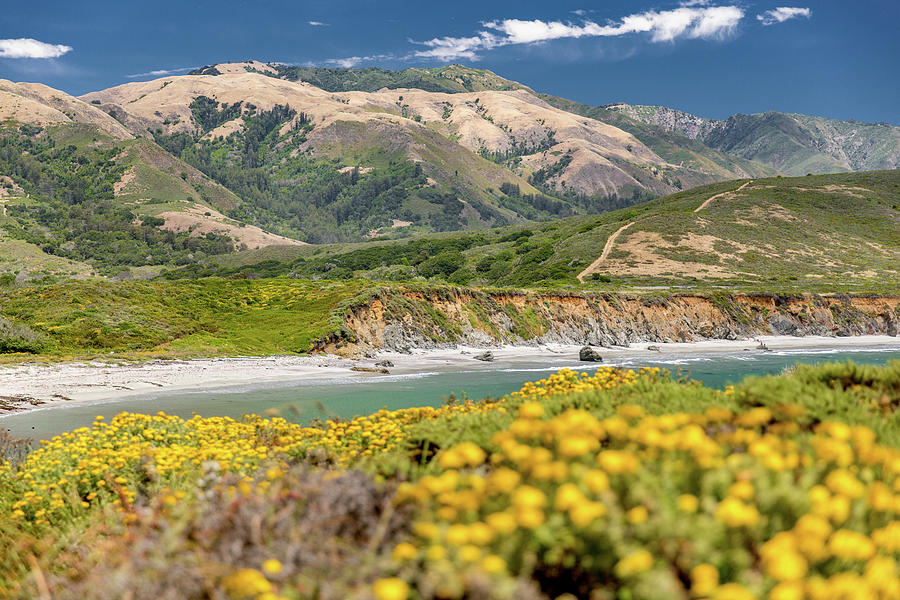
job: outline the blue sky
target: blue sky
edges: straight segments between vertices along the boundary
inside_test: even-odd
[[[638,104],[660,104],[710,117],[776,110],[900,125],[900,0],[729,2],[707,0],[663,1],[607,1],[419,2],[395,0],[332,0],[326,1],[238,0],[75,2],[6,0],[0,15],[0,78],[40,82],[77,94],[212,63],[248,59],[329,66],[374,66],[393,68],[460,63],[488,69],[542,91],[594,105],[620,101]]]

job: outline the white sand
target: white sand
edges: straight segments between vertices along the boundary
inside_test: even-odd
[[[372,367],[376,362],[386,359],[393,361],[392,374],[404,374],[487,364],[475,360],[473,355],[489,350],[494,354],[495,363],[506,364],[565,359],[577,364],[580,346],[562,345],[508,346],[486,348],[459,347],[450,349],[414,351],[411,355],[385,351],[374,358],[354,360],[328,356],[300,357],[287,356],[224,358],[184,360],[160,360],[134,364],[118,364],[107,362],[41,364],[27,363],[0,369],[0,408],[0,416],[11,409],[20,410],[39,405],[43,408],[72,403],[108,400],[163,391],[175,392],[234,386],[276,384],[287,382],[332,379],[342,377],[377,377],[377,374],[351,371],[351,366]],[[870,348],[900,349],[900,338],[887,336],[868,336],[837,338],[814,337],[762,336],[753,340],[713,340],[689,343],[640,343],[628,347],[598,348],[603,356],[612,361],[643,356],[656,361],[667,355],[685,355],[755,351],[760,340],[772,351]],[[648,346],[657,346],[659,351],[646,350]]]

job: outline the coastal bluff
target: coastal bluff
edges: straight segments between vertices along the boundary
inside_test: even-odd
[[[633,343],[747,339],[761,335],[825,336],[896,335],[900,332],[900,296],[740,294],[679,294],[652,296],[611,293],[594,294],[485,291],[450,287],[417,291],[410,289],[383,288],[347,307],[342,330],[314,342],[314,350],[349,355],[380,349],[404,352],[461,345],[486,346],[505,344],[521,345],[566,344],[602,346],[626,346]]]

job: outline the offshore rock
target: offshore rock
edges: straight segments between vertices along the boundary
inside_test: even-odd
[[[590,346],[586,346],[580,349],[579,356],[579,360],[587,362],[602,362],[602,356],[595,349]]]

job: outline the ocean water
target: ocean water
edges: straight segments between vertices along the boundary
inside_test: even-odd
[[[65,431],[89,425],[98,414],[109,418],[123,411],[147,413],[164,412],[188,418],[194,415],[239,417],[248,413],[260,414],[271,409],[277,409],[282,416],[296,422],[307,422],[315,418],[350,417],[374,412],[382,408],[395,409],[417,406],[438,406],[451,394],[477,399],[500,396],[520,388],[523,383],[543,378],[556,370],[567,367],[580,371],[590,371],[600,366],[635,368],[643,366],[659,366],[703,382],[707,386],[721,388],[751,375],[777,374],[797,363],[812,364],[850,359],[858,363],[884,364],[893,359],[900,359],[900,344],[886,347],[758,352],[713,353],[705,355],[667,353],[658,357],[635,357],[615,359],[600,364],[586,363],[551,356],[544,360],[488,363],[403,375],[340,378],[310,381],[287,381],[264,387],[233,387],[187,392],[160,392],[117,400],[33,410],[0,417],[0,426],[17,436],[46,439]]]

